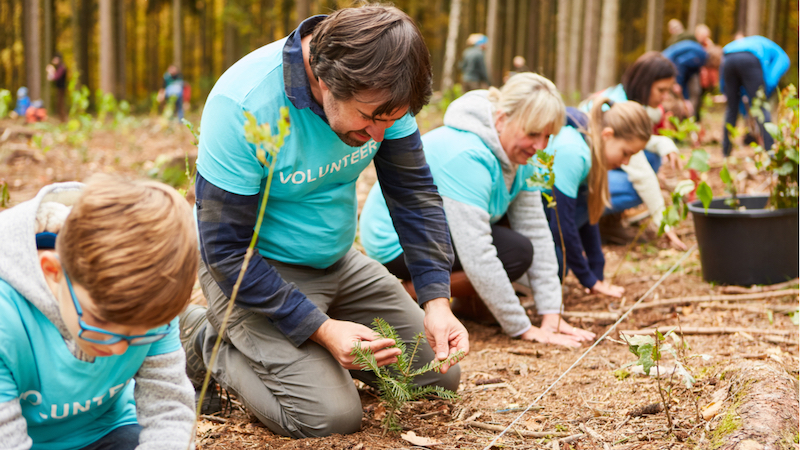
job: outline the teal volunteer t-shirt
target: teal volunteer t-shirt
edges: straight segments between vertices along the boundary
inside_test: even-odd
[[[309,108],[296,109],[285,93],[282,53],[286,38],[253,52],[226,71],[212,90],[205,106],[201,126],[200,145],[197,165],[199,173],[213,185],[238,195],[264,195],[269,170],[256,159],[256,147],[244,138],[244,110],[253,113],[259,123],[269,122],[275,135],[280,106],[289,108],[290,132],[278,156],[268,202],[257,245],[258,252],[265,257],[286,263],[321,268],[330,267],[350,249],[355,239],[357,220],[356,180],[378,151],[380,144],[372,140],[359,147],[350,147],[343,143],[324,120]],[[385,131],[385,139],[400,139],[415,133],[418,128],[413,117],[409,113]]]
[[[131,346],[124,354],[97,358],[92,362],[80,361],[71,354],[57,328],[33,305],[5,281],[0,280],[0,352],[0,404],[19,398],[28,433],[33,442],[32,450],[62,450],[82,448],[94,442],[118,427],[137,423],[132,380],[146,357],[173,352],[180,348],[178,319],[173,319],[170,334],[161,340],[149,345]]]
[[[536,190],[527,186],[527,180],[533,173],[533,165],[519,165],[511,190],[506,187],[499,160],[476,134],[445,126],[425,134],[422,138],[426,158],[441,196],[477,207],[490,214],[490,223],[498,221],[506,212],[510,204],[522,190]],[[373,187],[363,208],[360,223],[360,232],[361,242],[369,256],[384,264],[398,257],[403,251],[378,183]]]

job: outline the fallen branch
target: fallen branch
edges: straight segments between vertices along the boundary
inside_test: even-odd
[[[773,330],[739,327],[681,327],[682,334],[687,335],[701,335],[722,334],[743,333],[762,334],[783,335],[787,336],[797,332],[794,330]],[[619,334],[634,335],[653,335],[657,330],[663,333],[672,330],[673,332],[677,331],[677,326],[662,326],[662,327],[634,330],[621,330]]]
[[[562,315],[567,318],[597,319],[600,320],[610,320],[615,321],[620,317],[620,313],[608,312],[599,312],[577,311],[564,311]]]
[[[720,289],[720,292],[727,294],[738,294],[745,293],[764,292],[775,291],[800,284],[800,279],[796,278],[795,279],[773,285],[761,286],[755,285],[749,288],[738,286],[725,286]]]
[[[765,341],[772,343],[798,344],[798,340],[795,336],[794,338],[789,337],[785,337],[770,335],[772,336],[764,336],[762,339]]]
[[[718,309],[739,310],[760,313],[766,312],[769,310],[778,313],[786,313],[798,310],[798,305],[784,305],[772,304],[768,305],[762,304],[738,304],[714,303],[708,302],[710,303],[700,303],[697,307]]]
[[[201,413],[200,418],[213,422],[223,424],[227,423],[228,421],[227,419],[215,416],[203,414],[202,415]]]
[[[800,289],[788,289],[779,291],[734,295],[714,295],[683,297],[668,299],[645,303],[641,303],[632,307],[635,310],[663,306],[679,305],[686,303],[691,303],[715,301],[737,301],[761,299],[788,296],[798,296],[800,293]]]
[[[515,429],[515,432],[525,437],[539,438],[558,437],[563,437],[570,436],[570,434],[565,432],[558,432],[554,431],[550,432],[535,432]],[[497,425],[486,424],[481,422],[469,421],[464,423],[465,426],[470,426],[490,431],[496,431],[501,432],[505,430],[505,427]]]

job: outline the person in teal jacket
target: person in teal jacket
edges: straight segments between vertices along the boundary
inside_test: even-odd
[[[563,259],[565,253],[567,266],[584,286],[593,293],[620,297],[625,289],[604,281],[603,271],[605,261],[601,246],[598,222],[604,210],[609,204],[608,171],[628,163],[631,157],[641,151],[650,138],[651,122],[646,110],[638,102],[614,102],[606,98],[596,100],[589,116],[574,108],[567,108],[567,123],[545,150],[554,155],[554,185],[551,195],[555,198],[558,209],[548,208],[547,213],[551,231],[556,243],[560,275],[564,276]],[[561,248],[559,233],[563,234],[564,248]],[[602,110],[609,105],[608,111]]]
[[[451,284],[453,295],[461,300],[465,294],[476,293],[508,335],[526,340],[551,343],[575,347],[594,337],[593,333],[573,327],[559,317],[562,300],[553,241],[544,213],[540,192],[527,184],[534,168],[526,163],[537,151],[545,148],[551,134],[557,133],[564,121],[564,104],[551,81],[530,72],[513,75],[501,89],[471,91],[451,104],[444,117],[444,126],[425,134],[422,139],[427,160],[442,198],[456,255]],[[380,187],[377,183],[372,189],[362,211],[360,222],[361,241],[368,255],[382,263],[410,288],[408,267]],[[511,284],[526,274],[542,321],[541,327],[533,326]],[[509,219],[510,229],[497,223],[505,216]]]
[[[723,130],[723,152],[727,157],[731,152],[731,143],[727,128],[728,124],[735,126],[739,110],[746,116],[749,112],[749,106],[760,88],[763,88],[765,96],[770,97],[778,85],[781,78],[789,68],[790,62],[789,57],[783,49],[771,40],[761,36],[749,36],[734,41],[723,47],[723,64],[721,68],[720,83],[720,90],[727,96],[727,105]],[[773,137],[765,130],[762,122],[758,122],[765,149],[771,149],[773,142]],[[772,119],[767,108],[761,108],[764,115],[764,122],[768,122]],[[742,99],[747,98],[747,105]]]

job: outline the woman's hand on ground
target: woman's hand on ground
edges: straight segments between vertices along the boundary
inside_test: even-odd
[[[670,243],[671,246],[679,250],[684,251],[688,248],[685,243],[683,243],[674,231],[670,230],[665,232],[665,234]]]
[[[554,344],[574,348],[580,347],[581,345],[580,341],[573,336],[559,333],[555,333],[533,326],[532,326],[525,332],[518,337],[523,340],[538,342],[548,344]]]
[[[332,319],[327,319],[309,338],[326,348],[334,357],[343,368],[350,370],[360,370],[361,366],[353,364],[354,357],[351,353],[357,342],[364,348],[369,348],[375,357],[379,367],[396,362],[401,349],[390,347],[395,344],[394,339],[379,338],[372,330],[365,326],[357,323]]]
[[[607,295],[613,297],[621,297],[625,290],[623,287],[614,285],[601,280],[598,280],[595,284],[589,291],[593,294],[598,294]]]
[[[579,341],[591,341],[596,337],[595,333],[572,326],[559,314],[544,314],[542,317],[541,329],[555,333],[560,333],[571,336]]]
[[[437,361],[442,361],[459,351],[464,351],[465,356],[469,351],[469,345],[468,332],[461,322],[457,319],[450,308],[450,300],[446,298],[437,298],[426,302],[423,306],[425,312],[424,323],[425,335],[434,352]],[[442,373],[446,373],[451,365],[444,365],[440,368]]]
[[[680,171],[683,167],[683,163],[680,158],[679,152],[669,152],[665,157],[672,168]]]

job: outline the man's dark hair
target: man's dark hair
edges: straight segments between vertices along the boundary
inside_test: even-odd
[[[673,63],[659,52],[654,51],[650,51],[639,57],[624,73],[622,79],[622,84],[628,99],[628,100],[637,102],[645,106],[649,105],[649,100],[652,84],[658,80],[675,77],[677,75],[677,71]]]
[[[326,84],[335,98],[339,100],[350,100],[356,93],[368,90],[388,91],[388,98],[374,112],[374,116],[389,114],[407,106],[412,114],[417,114],[429,101],[432,91],[431,83],[432,73],[429,53],[419,29],[408,15],[394,7],[370,5],[358,8],[350,8],[338,10],[326,18],[315,27],[310,45],[310,66],[314,74]]]

